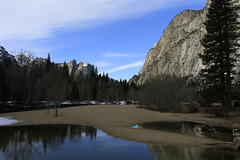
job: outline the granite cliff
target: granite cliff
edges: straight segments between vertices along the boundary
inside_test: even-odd
[[[144,64],[138,75],[139,78],[136,84],[140,85],[150,78],[160,75],[160,76],[165,74],[170,75],[176,75],[177,77],[192,76],[196,76],[203,67],[201,60],[198,55],[203,52],[203,48],[200,42],[203,36],[206,32],[205,27],[203,23],[206,19],[206,15],[210,0],[207,0],[206,5],[207,6],[200,10],[186,10],[182,12],[175,16],[164,31],[159,41],[155,43],[153,48],[148,51]],[[133,78],[136,79],[136,77]]]
[[[81,74],[85,77],[89,76],[93,68],[94,68],[93,65],[89,64],[90,63],[80,62],[78,65],[76,61],[77,60],[73,60],[68,63],[67,64],[67,65],[69,69],[69,74],[70,76],[75,78],[79,75]]]

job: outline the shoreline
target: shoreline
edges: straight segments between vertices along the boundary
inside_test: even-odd
[[[59,117],[54,117],[54,109],[51,109],[49,115],[47,114],[47,110],[38,110],[32,111],[18,112],[6,113],[0,114],[0,117],[9,117],[23,122],[13,124],[8,126],[42,125],[47,124],[61,124],[84,125],[93,126],[101,130],[111,136],[115,138],[139,142],[141,143],[158,144],[169,146],[203,147],[224,147],[237,148],[237,145],[227,144],[221,144],[221,141],[213,139],[204,138],[186,135],[178,133],[152,130],[148,129],[138,128],[130,128],[130,126],[133,126],[147,122],[165,122],[188,121],[207,124],[208,125],[219,126],[231,128],[236,128],[240,129],[240,124],[234,121],[228,119],[218,118],[208,114],[196,113],[192,114],[178,113],[165,113],[147,110],[138,108],[134,105],[119,106],[115,105],[95,105],[91,106],[84,106],[64,108],[58,108]]]

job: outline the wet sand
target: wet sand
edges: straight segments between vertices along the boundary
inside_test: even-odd
[[[213,146],[205,144],[216,144],[221,142],[217,140],[190,136],[181,134],[169,132],[150,130],[146,129],[130,128],[132,126],[146,122],[162,122],[185,121],[189,121],[208,124],[209,125],[216,125],[225,127],[229,127],[240,128],[240,124],[235,121],[226,119],[213,117],[212,115],[199,113],[195,114],[167,113],[156,112],[138,108],[134,105],[119,106],[113,105],[95,105],[93,106],[81,106],[77,107],[65,108],[58,109],[59,117],[54,117],[55,110],[50,110],[50,114],[48,115],[46,110],[42,110],[22,112],[8,113],[4,114],[0,114],[0,117],[10,117],[17,120],[22,120],[23,122],[11,125],[13,126],[20,125],[29,125],[52,124],[66,124],[87,125],[94,126],[102,130],[112,137],[128,140],[145,143],[158,144],[164,145],[185,146],[195,146],[200,147]]]

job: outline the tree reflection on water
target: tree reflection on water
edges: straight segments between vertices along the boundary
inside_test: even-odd
[[[67,125],[37,125],[33,126],[0,127],[0,150],[2,154],[0,152],[0,159],[4,159],[1,157],[6,156],[3,158],[7,159],[24,160],[33,159],[33,156],[40,156],[46,153],[47,149],[54,151],[58,150],[59,146],[62,146],[66,138],[72,141],[78,140],[86,136],[91,138],[91,140],[96,137],[97,132],[97,128],[87,126]]]
[[[190,147],[179,147],[167,146],[159,145],[149,144],[147,145],[150,152],[156,155],[156,156],[155,160],[239,160],[240,156],[239,153],[235,152],[220,150],[212,149],[208,148]]]
[[[166,131],[171,132],[175,132],[184,134],[192,136],[200,137],[205,138],[210,138],[219,140],[223,142],[233,142],[237,144],[239,144],[240,142],[240,130],[238,129],[227,128],[223,127],[215,126],[211,126],[204,124],[200,123],[183,121],[178,121],[180,122],[150,122],[137,125],[141,128],[149,129]]]

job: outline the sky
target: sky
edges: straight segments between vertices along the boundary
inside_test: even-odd
[[[35,57],[41,57],[46,58],[49,52],[51,56],[51,60],[57,63],[69,62],[74,59],[79,63],[82,61],[97,66],[99,73],[108,73],[110,77],[118,80],[123,79],[129,80],[133,75],[138,74],[144,62],[147,53],[160,38],[163,31],[174,17],[183,10],[188,9],[199,10],[205,6],[205,0],[10,0],[0,0],[1,5],[0,16],[1,25],[0,30],[0,45],[4,46],[8,52],[16,54],[22,49],[30,51],[34,53]]]

